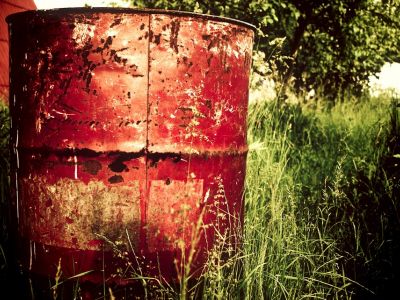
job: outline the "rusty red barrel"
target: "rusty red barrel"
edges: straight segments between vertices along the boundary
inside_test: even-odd
[[[80,8],[22,12],[8,17],[10,40],[10,107],[12,118],[12,164],[13,212],[18,234],[20,265],[35,274],[54,277],[59,266],[64,279],[91,270],[84,280],[102,283],[132,277],[134,272],[172,280],[183,272],[182,264],[190,264],[190,274],[198,274],[207,259],[207,253],[225,236],[224,243],[237,244],[243,219],[243,195],[246,155],[246,120],[253,35],[253,27],[237,20],[189,13],[152,10]]]

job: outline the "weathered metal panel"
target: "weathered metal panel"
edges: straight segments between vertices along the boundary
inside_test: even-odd
[[[149,138],[151,142],[148,149],[157,152],[174,152],[179,151],[187,153],[224,151],[243,152],[246,148],[246,123],[248,91],[252,38],[249,29],[242,26],[210,20],[201,20],[191,17],[178,17],[171,15],[161,15],[155,14],[151,16],[150,70],[149,103],[150,109]]]
[[[119,270],[139,263],[141,272],[171,280],[177,277],[177,265],[195,249],[196,259],[192,262],[192,273],[200,270],[215,242],[216,233],[229,236],[230,243],[237,244],[243,217],[243,192],[246,156],[246,120],[253,31],[248,25],[232,20],[193,14],[152,10],[63,9],[59,10],[18,14],[9,18],[12,54],[10,99],[12,120],[13,165],[12,169],[14,213],[20,239],[20,257],[23,266],[37,274],[54,275],[61,256],[63,275],[70,276],[88,270],[96,270],[85,279],[93,282],[114,281],[123,277]]]
[[[10,96],[13,105],[16,96],[22,97],[25,101],[16,115],[27,119],[19,123],[19,133],[24,136],[20,141],[20,147],[32,148],[47,147],[53,149],[90,149],[94,151],[140,151],[146,147],[147,66],[148,48],[147,41],[137,39],[149,29],[138,27],[132,28],[132,24],[148,24],[148,15],[121,15],[116,17],[112,14],[92,14],[88,16],[81,14],[68,15],[61,17],[51,15],[43,18],[39,15],[23,23],[10,23],[11,42],[12,58],[15,62],[11,67],[18,76],[12,76],[13,86],[18,86],[20,90]]]

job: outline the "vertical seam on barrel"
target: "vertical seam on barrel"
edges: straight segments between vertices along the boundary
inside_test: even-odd
[[[145,229],[147,220],[147,209],[149,197],[149,191],[148,168],[148,163],[149,141],[149,129],[150,107],[150,68],[151,58],[150,51],[151,21],[152,15],[150,12],[148,15],[148,29],[147,52],[147,87],[146,110],[146,137],[145,152],[144,150],[145,156],[145,193],[143,201],[143,211],[141,214],[142,223],[141,234],[143,235],[141,238],[144,243],[143,245],[146,250],[147,248],[147,230]]]

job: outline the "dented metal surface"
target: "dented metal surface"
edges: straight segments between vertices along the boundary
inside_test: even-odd
[[[227,19],[191,14],[144,10],[78,9],[57,10],[16,14],[8,18],[10,36],[11,62],[10,107],[12,116],[13,179],[13,202],[20,243],[21,263],[33,272],[54,276],[58,260],[62,257],[63,275],[70,276],[88,270],[99,270],[86,278],[95,282],[103,282],[102,268],[108,278],[115,278],[121,265],[138,262],[149,275],[159,273],[168,280],[176,278],[176,263],[193,247],[197,253],[192,270],[200,269],[215,241],[215,232],[233,236],[243,221],[243,193],[246,153],[246,122],[253,30],[243,23]]]

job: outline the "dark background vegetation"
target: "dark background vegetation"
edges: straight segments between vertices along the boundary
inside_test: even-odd
[[[316,90],[328,100],[333,101],[341,99],[346,95],[360,96],[365,89],[370,76],[378,73],[385,62],[400,62],[399,50],[400,46],[400,8],[398,0],[255,0],[231,0],[219,1],[203,0],[199,1],[191,0],[176,1],[164,0],[129,0],[133,7],[161,8],[192,11],[230,17],[249,22],[257,27],[257,35],[255,49],[265,53],[265,62],[269,67],[264,71],[266,75],[271,75],[286,88],[289,81],[293,81],[290,86],[296,93],[300,94],[312,89]],[[282,45],[277,52],[277,43]]]

